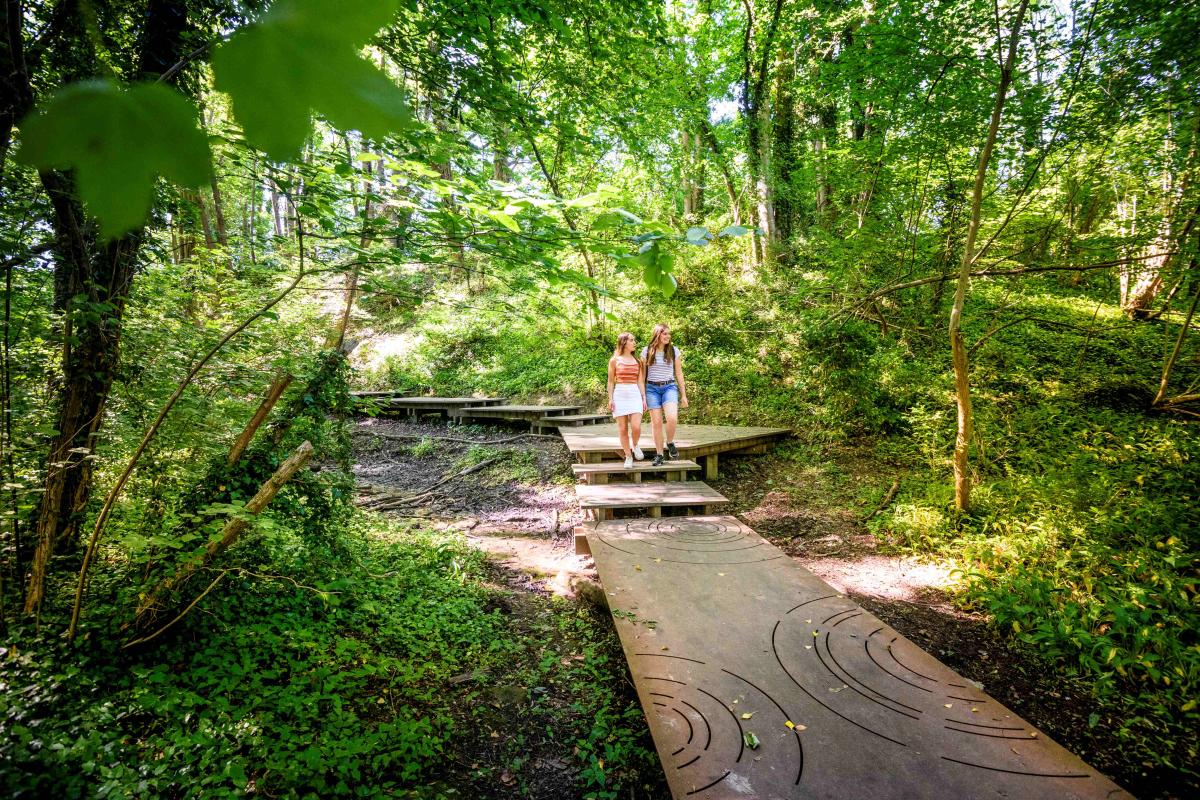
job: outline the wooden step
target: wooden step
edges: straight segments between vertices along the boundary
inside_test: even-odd
[[[583,407],[576,405],[484,405],[458,408],[450,413],[454,416],[463,419],[498,419],[512,421],[525,421],[534,426],[547,417],[556,417],[575,414]]]
[[[596,485],[580,484],[576,486],[577,498],[582,509],[593,513],[596,519],[611,519],[613,509],[647,509],[650,517],[660,517],[663,508],[702,507],[705,513],[710,513],[715,506],[728,502],[726,498],[707,484],[699,481],[665,481],[649,483]]]
[[[535,430],[552,431],[560,427],[577,427],[602,423],[611,421],[611,415],[605,414],[565,414],[561,415],[549,415],[533,421],[532,425]]]
[[[664,474],[667,481],[686,481],[686,472],[699,470],[700,466],[697,462],[689,460],[667,461],[655,468],[650,461],[636,461],[632,468],[625,468],[623,462],[605,462],[586,464],[572,464],[572,471],[577,478],[582,477],[586,483],[598,485],[607,484],[613,475],[624,475],[632,482],[641,482],[642,474]]]

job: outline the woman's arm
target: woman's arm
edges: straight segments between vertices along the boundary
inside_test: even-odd
[[[613,397],[616,380],[615,369],[615,359],[611,357],[608,366],[607,392],[609,400],[609,406],[610,412],[616,411]]]
[[[647,361],[643,359],[639,359],[639,371],[638,384],[643,403],[643,410],[648,409],[648,403],[646,393],[647,365]]]
[[[677,351],[674,366],[675,377],[678,384],[680,396],[679,408],[687,408],[689,404],[687,397],[685,384],[682,367],[682,354]]]

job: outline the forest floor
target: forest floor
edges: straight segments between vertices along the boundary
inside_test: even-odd
[[[814,477],[810,464],[777,453],[722,462],[722,477],[712,483],[732,501],[730,511],[838,590],[848,596],[1138,796],[1174,798],[1171,776],[1149,773],[1144,765],[1132,763],[1121,742],[1095,721],[1096,710],[1088,685],[1047,667],[1032,649],[1003,637],[984,616],[955,607],[949,566],[893,554],[860,521],[865,511],[845,491]],[[574,555],[572,529],[583,518],[575,503],[567,448],[555,437],[516,436],[516,431],[375,419],[359,421],[353,430],[359,486],[370,486],[359,502],[375,506],[403,503],[381,513],[417,518],[432,527],[462,531],[473,546],[488,551],[496,565],[497,580],[509,589],[506,609],[517,627],[547,637],[558,658],[581,658],[569,651],[572,643],[554,640],[554,626],[544,622],[552,595],[587,599],[603,593],[592,591],[596,575],[589,558]],[[496,741],[528,726],[496,680],[479,682],[491,685],[463,695],[464,704],[486,707],[486,738],[463,742],[447,776],[448,784],[476,791],[487,789],[508,797],[577,797],[578,767],[572,767],[571,748],[546,746],[518,760]],[[885,482],[876,463],[849,450],[827,456],[836,459],[841,487],[865,482]],[[667,796],[662,776],[638,775],[646,797]],[[607,627],[605,645],[624,668],[607,613],[594,612],[594,622]],[[581,723],[563,709],[564,736],[525,731],[532,738],[544,743],[566,738],[565,730]],[[647,731],[636,732],[640,745],[652,750]],[[480,720],[478,709],[463,708],[464,719]],[[629,700],[637,701],[630,681],[624,682]],[[414,497],[435,484],[432,494]]]

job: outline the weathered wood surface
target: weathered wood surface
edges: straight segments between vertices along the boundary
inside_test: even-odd
[[[584,509],[604,508],[608,509],[708,505],[728,502],[727,498],[703,482],[695,481],[662,481],[658,482],[597,485],[580,484],[575,487],[580,506]]]
[[[1055,798],[1129,798],[1128,794],[993,699],[826,584],[731,516],[608,521],[583,525],[674,798]],[[761,743],[754,750],[745,743],[750,733]]]
[[[791,435],[790,429],[759,427],[692,425],[678,425],[675,442],[682,458],[694,460],[724,452],[730,452],[772,443]],[[615,422],[578,428],[563,428],[560,432],[569,450],[585,463],[597,461],[606,454],[621,450]],[[647,435],[648,424],[643,427],[642,445],[650,440]],[[716,463],[714,459],[710,468],[710,473],[715,473]]]
[[[582,477],[590,483],[596,483],[595,478],[599,476],[634,476],[644,474],[677,473],[682,474],[686,472],[699,470],[700,466],[697,462],[689,460],[665,461],[662,466],[654,467],[650,461],[638,461],[630,468],[625,468],[622,461],[606,462],[583,464],[572,464],[572,471],[576,478]]]
[[[505,403],[505,398],[448,397],[392,397],[380,401],[380,405],[401,408],[409,407],[413,408],[448,409],[453,409],[471,406],[483,406],[488,407]]]
[[[545,427],[572,426],[595,424],[612,419],[611,415],[605,414],[597,414],[582,413],[576,414],[553,415],[546,418],[542,421]]]
[[[451,415],[460,419],[496,419],[530,423],[531,427],[550,427],[549,421],[542,418],[578,413],[581,407],[576,405],[496,405],[484,407],[465,407],[450,411]]]

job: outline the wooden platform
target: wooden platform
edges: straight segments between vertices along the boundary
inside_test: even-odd
[[[450,413],[459,419],[496,419],[510,421],[525,421],[533,425],[544,417],[570,415],[578,412],[582,408],[577,405],[510,405],[499,404],[493,405],[470,406],[459,408]]]
[[[609,518],[614,509],[647,509],[651,517],[659,517],[663,508],[677,508],[700,507],[705,509],[705,513],[710,513],[716,505],[725,503],[729,500],[706,484],[699,481],[663,481],[650,483],[633,483],[598,485],[581,484],[576,486],[577,499],[583,511],[592,511],[598,520]]]
[[[833,589],[733,517],[713,516],[591,522],[587,536],[668,782],[675,798],[861,798],[872,800],[895,798],[1130,798],[1128,794],[966,680]]]
[[[572,471],[576,478],[583,478],[587,484],[607,484],[612,476],[623,476],[631,482],[640,482],[643,474],[663,474],[668,481],[684,481],[688,472],[701,469],[698,463],[689,460],[665,461],[662,466],[654,467],[650,461],[638,461],[630,468],[625,468],[622,461],[572,465]]]
[[[692,425],[678,425],[675,440],[681,458],[695,460],[704,463],[706,479],[714,479],[718,473],[718,456],[723,453],[743,453],[764,452],[767,446],[790,435],[791,430],[781,428]],[[573,429],[567,428],[560,431],[567,446],[580,462],[589,463],[600,461],[603,457],[621,451],[616,424],[610,423]],[[643,424],[643,445],[647,440],[648,424]]]
[[[439,413],[449,418],[458,409],[470,406],[490,406],[503,404],[506,398],[443,397],[409,396],[411,397],[384,397],[372,398],[373,402],[383,411],[393,413],[398,412],[413,415],[428,413]]]
[[[582,413],[578,414],[548,415],[534,421],[533,425],[535,429],[556,429],[560,427],[577,427],[587,425],[601,424],[612,419],[611,415],[605,414],[593,414]]]

